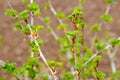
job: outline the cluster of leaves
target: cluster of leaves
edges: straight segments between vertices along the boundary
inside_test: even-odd
[[[57,26],[57,29],[60,30],[65,31],[65,37],[61,38],[58,38],[57,41],[60,45],[61,47],[60,52],[65,54],[69,54],[71,55],[67,60],[69,64],[70,62],[70,66],[67,66],[68,70],[66,72],[62,72],[65,73],[60,75],[62,75],[61,80],[72,80],[76,79],[76,77],[82,78],[83,80],[87,80],[91,77],[94,77],[99,80],[103,80],[105,78],[105,74],[97,69],[99,65],[98,65],[102,58],[102,56],[98,55],[93,59],[91,61],[91,57],[95,56],[94,55],[93,51],[91,51],[89,46],[85,44],[84,35],[84,30],[87,25],[87,24],[84,20],[85,17],[84,16],[83,8],[81,7],[76,7],[72,13],[68,16],[67,17],[73,24],[73,30],[69,30],[68,28],[68,24],[61,24]],[[29,42],[30,50],[30,52],[34,52],[36,55],[33,57],[28,58],[27,64],[26,62],[21,69],[18,69],[15,63],[5,63],[5,65],[1,68],[6,72],[10,72],[12,75],[17,76],[26,77],[26,76],[30,78],[35,80],[40,79],[45,80],[49,80],[49,76],[45,75],[41,76],[40,73],[40,63],[36,57],[41,56],[38,54],[39,48],[43,43],[43,41],[39,39],[37,39],[38,37],[38,33],[39,31],[44,29],[45,28],[41,25],[37,25],[37,26],[29,24],[29,18],[30,16],[34,16],[35,17],[40,15],[40,9],[36,2],[30,3],[28,5],[28,0],[21,0],[26,4],[26,8],[22,11],[18,13],[16,10],[12,9],[8,9],[5,14],[18,20],[20,20],[19,21],[15,23],[14,30],[21,30],[22,33],[29,35],[30,35],[36,40]],[[107,45],[106,46],[106,42],[96,38],[94,42],[94,49],[95,51],[99,51],[104,50]],[[46,62],[50,68],[54,71],[55,71],[57,67],[62,67],[63,69],[63,63],[57,62],[53,60],[47,60],[47,62]],[[106,13],[102,15],[101,18],[102,21],[106,21],[111,23],[113,22],[113,18],[107,13],[106,15]],[[119,46],[120,44],[120,40],[113,38],[109,38],[109,41],[112,46]],[[101,29],[101,25],[97,23],[90,27],[90,28],[92,31],[99,32]],[[65,18],[66,16],[65,14],[61,12],[57,12],[55,16],[60,20]],[[115,79],[119,77],[120,72],[116,72],[116,73],[110,75],[111,79]],[[114,0],[105,0],[105,1],[108,5],[115,4],[116,4],[116,1]],[[45,17],[43,21],[44,21],[45,24],[50,24],[50,19],[49,17]],[[45,6],[45,9],[50,9],[50,5],[48,2]],[[76,73],[74,74],[71,72],[70,71],[71,67],[73,67],[73,69]],[[85,0],[80,0],[81,3],[85,3],[87,1]],[[50,27],[47,28],[49,28],[48,30],[50,33]],[[88,61],[90,61],[86,64],[84,64]]]

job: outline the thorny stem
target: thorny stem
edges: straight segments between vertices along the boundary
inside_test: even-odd
[[[53,72],[53,71],[49,66],[45,57],[41,50],[41,49],[37,41],[35,35],[34,37],[33,32],[30,26],[31,25],[27,23],[29,29],[31,34],[30,35],[30,36],[38,47],[38,51],[40,55],[40,56],[44,63],[48,68],[52,75],[54,79],[55,80],[57,80],[56,73],[57,72]]]
[[[95,72],[97,72],[99,64],[99,61],[97,59],[96,64],[95,69],[94,67]],[[99,80],[99,77],[94,77],[97,79],[95,80]]]
[[[32,11],[30,13],[30,24],[33,25],[34,23],[34,19]],[[31,57],[35,56],[34,55],[34,52],[31,52]],[[33,3],[34,1],[35,0],[30,0],[30,3]],[[30,40],[32,43],[33,40],[30,36]]]
[[[71,51],[75,61],[75,66],[77,64],[77,60],[76,49],[76,41],[77,35],[73,36],[72,38],[73,48],[72,46],[73,50]],[[76,80],[80,80],[79,74],[80,76],[80,70],[76,70]],[[72,19],[72,23],[74,24],[74,30],[77,30],[78,28],[75,21],[76,17],[73,21]]]
[[[29,23],[26,21],[28,20],[25,21],[29,29],[31,34],[29,35],[31,36],[29,36],[31,40],[33,40],[38,47],[38,51],[40,55],[40,56],[42,59],[44,63],[48,68],[52,75],[54,79],[54,80],[58,80],[57,76],[56,75],[57,72],[55,71],[54,73],[53,71],[49,66],[45,57],[42,52],[40,47],[36,39],[36,37],[37,36],[33,35],[33,32],[31,28]],[[31,19],[31,24],[33,24],[34,19],[33,19],[32,15],[31,17],[32,21]],[[8,3],[12,9],[13,9],[13,8],[10,3]],[[33,0],[30,1],[33,2]],[[8,0],[8,1],[9,1],[10,0]]]

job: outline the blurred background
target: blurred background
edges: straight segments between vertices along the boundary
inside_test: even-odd
[[[9,8],[7,0],[0,0],[0,42],[0,59],[5,61],[16,62],[19,68],[20,67],[21,67],[30,55],[29,53],[28,40],[29,40],[27,36],[23,34],[19,31],[14,31],[13,28],[14,24],[16,21],[12,18],[9,17],[4,14],[6,10],[7,9]],[[106,7],[107,7],[103,0],[87,0],[85,4],[82,4],[85,17],[85,23],[86,21],[88,25],[87,26],[85,29],[86,44],[90,44],[89,38],[87,37],[91,36],[95,36],[93,35],[95,34],[88,30],[90,30],[90,26],[91,26],[95,23],[99,23],[101,22],[100,17],[104,12],[105,14]],[[120,37],[120,13],[119,15],[120,9],[120,0],[116,0],[118,1],[117,5],[112,6],[110,11],[110,15],[114,18],[114,22],[112,23],[104,23],[102,26],[102,31],[103,32],[99,33],[99,37],[104,37],[105,35],[105,31],[110,31],[110,35],[116,37],[114,38]],[[42,51],[45,53],[45,57],[52,60],[57,60],[57,56],[59,55],[59,48],[60,48],[59,44],[58,44],[50,33],[46,33],[45,29],[42,31],[41,31],[39,35],[40,39],[43,39],[44,43],[42,47]],[[81,4],[79,4],[79,0],[51,0],[52,5],[53,5],[57,12],[63,12],[67,15],[68,15],[73,11],[74,7],[76,7]],[[36,1],[38,3],[41,10],[41,16],[44,17],[50,16],[51,22],[50,20],[50,25],[59,37],[60,36],[64,36],[63,32],[56,30],[56,26],[59,25],[59,24],[56,18],[50,10],[46,10],[44,9],[45,5],[47,2],[47,0],[33,0]],[[111,70],[109,59],[108,56],[103,54],[103,58],[101,62],[100,61],[99,69],[108,74],[109,72],[110,74]],[[11,3],[14,8],[15,9],[19,12],[23,10],[25,7],[25,6],[22,2],[22,0],[11,0]],[[120,69],[120,51],[118,51],[116,56],[115,59],[116,66],[119,71]],[[13,80],[11,76],[10,75],[5,73],[0,69],[0,77],[7,77],[7,80],[10,76],[11,78],[11,80]],[[39,19],[35,18],[35,23],[36,25],[40,24],[45,26],[45,24],[41,21]],[[63,22],[71,24],[71,22],[63,19]]]

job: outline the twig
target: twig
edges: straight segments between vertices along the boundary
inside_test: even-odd
[[[10,2],[12,0],[7,0],[8,4],[11,9],[13,9],[13,8]]]
[[[34,19],[32,11],[30,13],[30,24],[33,25],[34,23]],[[34,52],[31,52],[31,57],[35,56],[34,55]],[[33,3],[34,1],[35,0],[30,0],[30,3]],[[30,36],[30,40],[32,43],[33,40]]]
[[[86,62],[82,65],[85,66],[87,64],[99,54],[105,50],[113,47],[111,46],[113,45],[108,45],[108,46],[104,48],[104,49],[97,52]],[[117,40],[120,40],[120,37],[118,37]],[[116,52],[116,51],[117,50],[113,51]]]
[[[0,60],[0,66],[4,67],[5,64],[4,61]]]
[[[35,36],[33,36],[33,32],[31,28],[29,23],[26,23],[29,29],[31,34],[29,36],[31,40],[33,40],[38,47],[38,51],[40,55],[40,56],[42,59],[45,65],[47,66],[51,73],[54,79],[55,80],[59,79],[56,77],[56,72],[53,72],[53,71],[49,66],[47,63],[47,61],[43,54],[37,41]],[[32,15],[31,17],[32,21],[31,19],[31,24],[33,24],[34,19],[33,19]],[[11,6],[12,10],[13,8],[10,3],[8,4]],[[30,1],[33,2],[33,0]],[[8,0],[8,1],[9,1],[10,0]]]
[[[52,1],[48,0],[48,4],[49,2],[51,12],[56,16],[57,12],[56,11],[51,3],[51,2]],[[62,25],[63,23],[61,19],[57,18],[58,22]]]
[[[110,60],[112,71],[112,73],[115,73],[117,71],[115,63],[114,57],[117,51],[117,47],[112,53],[110,49],[109,50],[108,55]]]
[[[107,47],[102,50],[101,50],[97,52],[87,61],[82,65],[85,66],[87,64],[99,54],[105,50],[111,48],[113,46],[109,45]]]
[[[53,71],[49,66],[45,57],[42,52],[40,47],[35,37],[31,35],[33,34],[33,32],[29,24],[28,23],[28,27],[29,29],[31,34],[30,34],[32,39],[33,39],[35,43],[38,47],[38,50],[41,58],[46,66],[47,66],[51,73],[54,79],[55,80],[57,80],[57,78],[55,74],[55,72],[53,72]]]
[[[58,38],[58,37],[56,33],[54,31],[50,26],[51,25],[47,24],[46,25],[49,29],[50,27],[51,33],[55,39],[56,41]],[[40,16],[37,18],[42,21],[43,23],[44,21],[44,19]]]
[[[94,43],[97,37],[97,33],[96,32],[92,41],[91,48],[90,50],[92,51],[93,49]],[[111,6],[109,5],[106,7],[105,14],[108,14],[110,12]],[[101,28],[102,26],[104,22],[105,21],[101,21],[99,24]]]

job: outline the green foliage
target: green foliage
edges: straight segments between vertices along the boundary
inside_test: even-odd
[[[2,77],[0,77],[0,80],[8,80],[6,78]]]
[[[112,23],[113,22],[113,18],[108,14],[104,14],[101,16],[101,20],[106,21]]]
[[[15,16],[17,12],[16,10],[12,9],[6,9],[8,10],[4,13],[7,15],[12,17],[16,17]]]
[[[117,1],[115,0],[103,0],[108,4],[117,4]]]
[[[22,25],[26,23],[23,21],[18,21],[20,22],[16,22],[14,26],[14,29],[15,31],[22,28]]]
[[[61,19],[65,17],[65,14],[60,12],[59,11],[56,15],[57,17]]]
[[[101,80],[104,80],[105,76],[105,74],[104,73],[100,71],[96,71],[95,73],[94,71],[94,76]]]
[[[45,17],[44,20],[45,23],[48,24],[50,23],[50,18],[49,17]]]
[[[82,3],[85,3],[87,1],[85,0],[78,0]]]
[[[14,17],[16,18],[27,19],[29,15],[29,11],[27,10],[23,10],[23,11],[19,13],[19,14]]]
[[[82,7],[76,7],[73,12],[74,13],[72,13],[68,16],[66,17],[71,20],[72,20],[76,17],[77,17],[83,18],[82,14],[83,16]]]
[[[27,3],[29,1],[27,0],[22,0],[23,3]]]
[[[39,47],[40,46],[44,45],[43,44],[43,41],[42,40],[38,40]]]
[[[100,31],[101,30],[101,26],[98,24],[94,24],[93,27],[92,25],[90,29],[94,31]]]
[[[57,66],[63,67],[63,64],[59,62],[56,62],[52,60],[47,60],[48,65],[49,65],[54,71]]]
[[[106,45],[104,41],[101,41],[97,39],[95,41],[95,45],[98,51],[99,51],[105,48]]]
[[[57,62],[53,60],[47,60],[47,62],[42,61],[53,70],[53,72],[57,70],[55,69],[62,68],[63,68],[63,73],[61,70],[60,79],[63,80],[75,80],[77,76],[78,77],[82,77],[80,78],[84,80],[89,80],[89,77],[93,76],[97,79],[102,80],[105,78],[105,74],[98,70],[98,64],[100,60],[101,62],[102,56],[100,55],[95,55],[93,52],[93,51],[97,52],[101,51],[100,52],[106,48],[106,42],[102,40],[96,38],[93,44],[93,49],[92,51],[91,47],[86,44],[85,35],[85,31],[84,31],[87,24],[84,20],[84,13],[82,7],[76,7],[72,13],[68,16],[67,17],[73,24],[73,28],[68,28],[68,24],[64,23],[66,24],[58,25],[56,29],[61,30],[65,32],[65,36],[56,40],[60,45],[60,52],[63,53],[64,57],[62,57],[61,61]],[[28,0],[22,0],[23,4],[24,2],[27,7],[24,10],[19,13],[16,11],[12,9],[8,9],[5,14],[15,18],[16,19],[21,21],[16,22],[14,28],[14,30],[21,30],[22,33],[30,35],[34,38],[32,42],[32,39],[29,43],[30,48],[30,52],[32,52],[35,54],[39,54],[39,56],[29,57],[27,62],[21,67],[23,68],[17,69],[17,68],[15,63],[5,63],[5,66],[2,67],[5,72],[11,72],[9,73],[15,76],[18,75],[21,77],[27,77],[30,79],[36,80],[40,79],[45,80],[49,80],[49,76],[51,77],[50,75],[45,73],[45,75],[43,74],[41,66],[42,64],[39,63],[38,58],[39,57],[41,57],[39,53],[40,47],[38,47],[43,45],[43,41],[39,39],[37,39],[38,37],[38,33],[39,31],[44,29],[44,26],[40,25],[32,25],[28,22],[30,22],[30,16],[34,17],[40,15],[40,9],[38,4],[34,2],[32,3],[28,3]],[[106,21],[111,23],[113,22],[113,18],[108,14],[104,14],[100,17],[102,21]],[[113,38],[109,38],[109,41],[112,46],[120,46],[120,40],[118,39]],[[101,28],[100,24],[95,24],[90,27],[91,30],[98,32],[102,29]],[[51,32],[51,28],[52,29],[48,24],[50,24],[50,20],[51,21],[49,17],[45,17],[44,19],[44,23],[48,25],[47,32]],[[66,15],[62,12],[56,12],[57,14],[55,15],[57,19],[65,19]],[[119,78],[120,71],[117,72],[110,75],[111,80],[112,79],[116,79]],[[114,0],[105,0],[105,1],[110,8],[111,4],[115,4],[117,2]],[[45,9],[50,9],[50,5],[48,2],[45,6]],[[69,72],[72,67],[76,73],[74,74],[70,72]],[[84,3],[87,1],[85,0],[78,0],[82,3]],[[67,57],[66,58],[66,53],[68,56],[68,54],[71,56]],[[66,66],[68,68],[65,70]],[[64,62],[63,63],[59,63],[62,62]],[[0,40],[1,42],[1,37]]]
[[[50,4],[48,3],[46,3],[44,8],[46,9],[46,10],[50,8]]]
[[[3,42],[3,38],[4,37],[0,36],[0,46]]]
[[[26,73],[27,70],[29,77],[34,78],[37,76],[38,72],[38,70],[33,67],[37,67],[39,64],[38,60],[34,57],[29,57],[27,63],[26,62],[20,70],[20,73],[23,77]]]
[[[32,11],[33,14],[37,16],[40,15],[40,9],[38,5],[36,4],[38,3],[32,2],[34,3],[30,3],[27,7],[30,11]]]
[[[57,28],[59,30],[64,30],[65,29],[66,30],[68,26],[67,24],[61,24],[63,25],[58,25]]]
[[[110,77],[112,80],[116,80],[120,79],[120,78],[119,74],[120,76],[120,71],[117,71],[117,72],[110,74]]]
[[[112,46],[120,46],[120,40],[118,40],[114,38],[109,38],[109,40]]]
[[[74,80],[74,76],[70,73],[72,72],[67,72],[65,73],[64,74],[65,80]]]
[[[15,63],[5,63],[5,64],[2,69],[6,72],[9,72],[11,75],[16,76],[18,72],[18,71],[17,67]]]
[[[30,34],[30,31],[28,27],[26,27],[28,26],[24,27],[21,29],[22,33],[29,34]]]
[[[45,75],[43,77],[42,75],[42,80],[49,80],[49,76]]]
[[[77,35],[78,31],[67,31],[67,35],[72,36],[73,36]]]
[[[44,26],[40,25],[35,26],[31,25],[30,26],[33,32],[37,34],[37,32],[44,29]]]

